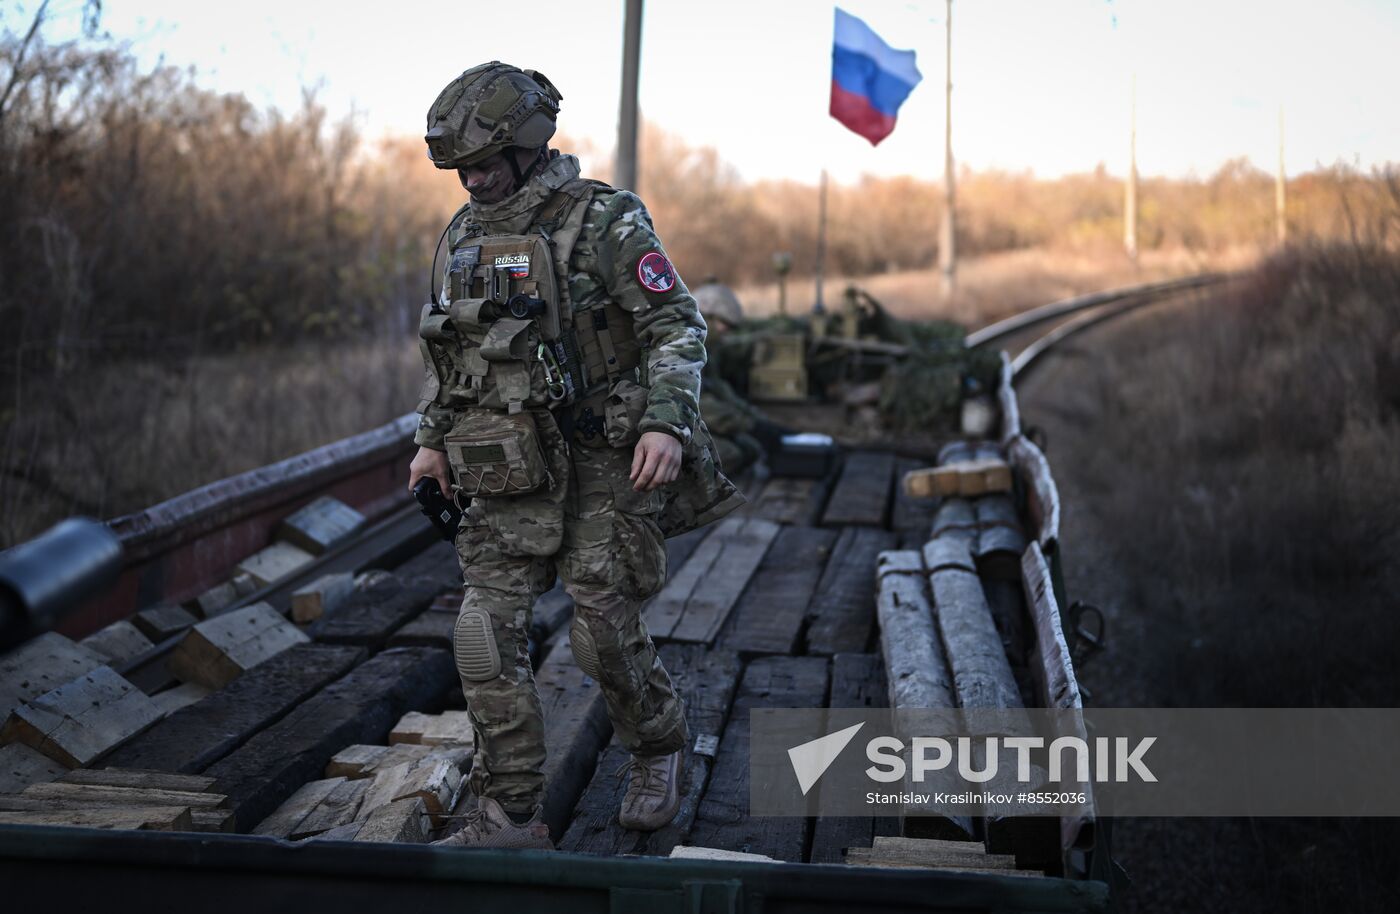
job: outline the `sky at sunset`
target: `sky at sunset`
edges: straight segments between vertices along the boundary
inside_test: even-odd
[[[1228,159],[1244,155],[1271,171],[1275,164],[1279,109],[1284,108],[1289,173],[1339,161],[1368,166],[1400,159],[1400,53],[1400,2],[1346,0],[1326,4],[1253,0],[956,0],[953,11],[954,147],[957,160],[976,169],[1029,169],[1046,176],[1093,169],[1098,162],[1121,174],[1127,163],[1130,84],[1137,79],[1139,169],[1146,174],[1207,174]],[[616,138],[623,0],[425,3],[408,0],[392,3],[248,0],[233,4],[171,0],[105,0],[102,27],[131,45],[143,61],[196,66],[204,86],[243,93],[259,104],[295,106],[303,85],[320,84],[323,98],[336,114],[354,110],[367,133],[421,135],[426,109],[442,86],[468,66],[493,58],[546,72],[565,94],[560,128],[606,152]],[[924,79],[904,104],[894,134],[875,149],[828,118],[833,4],[792,0],[648,0],[644,20],[641,92],[642,116],[696,144],[715,146],[747,178],[814,180],[823,165],[844,182],[865,173],[936,178],[942,173],[945,5],[941,2],[846,0],[841,8],[864,19],[894,47],[915,49]],[[53,40],[76,28],[76,2],[69,1],[48,31]]]

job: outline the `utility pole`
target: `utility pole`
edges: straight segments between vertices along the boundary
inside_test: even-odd
[[[637,157],[638,135],[638,88],[643,0],[625,0],[625,14],[622,81],[618,136],[613,180],[614,186],[634,191],[638,190],[638,168]]]
[[[1286,182],[1284,148],[1284,109],[1280,105],[1278,120],[1278,158],[1275,187],[1276,235],[1277,241],[1280,246],[1286,244],[1287,238],[1286,207]]]
[[[820,314],[824,313],[823,288],[824,267],[826,242],[828,177],[827,170],[823,167],[820,178],[819,201],[819,214],[815,274],[815,300],[812,313]]]
[[[951,113],[952,91],[951,56],[952,0],[946,0],[945,106],[945,179],[944,210],[939,250],[942,275],[942,290],[945,300],[951,297],[955,289],[955,237],[956,233],[955,214],[955,181],[951,134]]]
[[[1125,249],[1130,259],[1136,262],[1138,255],[1137,232],[1137,190],[1138,176],[1136,164],[1136,76],[1134,72],[1131,83],[1130,122],[1130,159],[1125,188],[1124,219],[1124,241]]]

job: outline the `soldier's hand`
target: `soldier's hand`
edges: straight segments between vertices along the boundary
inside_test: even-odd
[[[629,477],[633,482],[635,491],[649,491],[671,482],[678,477],[681,465],[682,453],[681,443],[674,437],[664,432],[651,431],[643,434],[634,449],[634,457]]]
[[[449,465],[446,453],[426,447],[421,446],[410,464],[410,478],[408,486],[411,492],[419,480],[425,477],[435,479],[443,496],[447,498],[452,498]]]

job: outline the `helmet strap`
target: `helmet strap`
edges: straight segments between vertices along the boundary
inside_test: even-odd
[[[544,158],[545,147],[540,147],[534,159],[523,169],[518,164],[516,153],[517,147],[511,147],[505,151],[505,157],[512,172],[515,182],[515,190],[519,190],[537,171]]]

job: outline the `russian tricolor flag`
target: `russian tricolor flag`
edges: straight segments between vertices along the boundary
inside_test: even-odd
[[[893,131],[899,107],[922,78],[916,66],[914,50],[894,50],[864,22],[836,7],[830,114],[847,127],[876,145]]]

